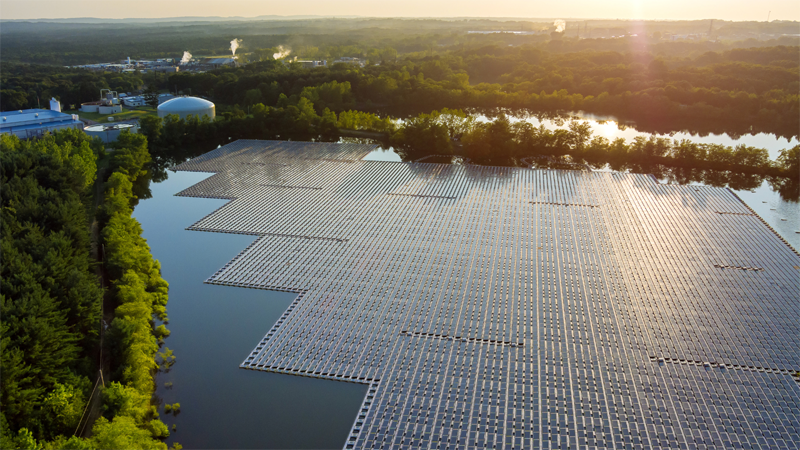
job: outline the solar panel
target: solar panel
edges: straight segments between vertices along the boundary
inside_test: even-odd
[[[800,442],[800,387],[793,376],[800,368],[799,255],[728,189],[660,185],[647,175],[464,165],[362,161],[373,145],[267,141],[237,141],[178,166],[178,170],[213,172],[212,176],[177,195],[231,199],[188,229],[256,235],[256,240],[206,281],[213,284],[295,292],[299,295],[244,361],[242,368],[363,383],[369,387],[344,448],[693,448],[797,448]]]

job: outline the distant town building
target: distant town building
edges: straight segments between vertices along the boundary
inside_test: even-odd
[[[236,64],[236,59],[232,58],[213,58],[203,61],[203,64],[207,64],[213,68],[230,67],[234,67]]]
[[[303,68],[307,68],[326,67],[327,65],[327,61],[323,60],[322,61],[314,60],[300,60],[296,61],[293,61],[300,64]]]
[[[2,118],[0,121],[0,134],[7,134],[14,135],[22,139],[26,139],[36,137],[40,137],[47,133],[60,129],[73,128],[83,130],[84,125],[79,119],[77,115],[66,114],[56,110],[36,109],[27,109],[29,110],[10,111],[2,112]]]
[[[366,64],[365,63],[364,61],[358,58],[352,57],[342,57],[333,61],[333,64],[347,64],[362,67]]]

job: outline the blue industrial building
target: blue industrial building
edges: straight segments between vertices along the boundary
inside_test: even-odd
[[[52,132],[59,129],[70,128],[75,128],[83,130],[84,125],[79,119],[77,115],[72,115],[53,110],[37,109],[26,109],[28,110],[8,111],[1,112],[0,127],[0,133],[15,135],[22,139],[37,137],[41,137],[48,132]]]

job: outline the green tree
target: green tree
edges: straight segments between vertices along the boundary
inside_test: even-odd
[[[99,449],[130,449],[153,450],[167,450],[167,445],[152,438],[152,434],[149,430],[139,428],[135,422],[131,417],[123,416],[119,416],[110,421],[103,417],[99,418],[95,424],[94,423],[92,442],[95,447]]]
[[[158,100],[159,92],[156,87],[155,83],[149,83],[147,87],[143,93],[143,97],[147,105],[153,108],[157,108],[159,104],[159,98]]]
[[[73,386],[56,383],[55,389],[46,395],[42,403],[42,409],[46,414],[49,419],[51,429],[57,430],[61,433],[66,434],[73,432],[81,417],[83,408],[85,404],[85,399],[81,390]]]
[[[791,176],[800,176],[800,144],[789,149],[781,150],[777,159],[778,165],[782,168]]]
[[[407,120],[402,128],[392,135],[390,140],[391,144],[401,151],[410,159],[416,159],[429,154],[452,154],[452,145],[447,127],[436,121],[436,117],[425,114],[415,117]]]

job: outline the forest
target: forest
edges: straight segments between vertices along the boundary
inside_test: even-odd
[[[554,50],[552,41],[545,45],[512,47],[487,46],[432,56],[407,56],[360,69],[338,65],[330,68],[290,69],[272,60],[203,74],[178,73],[170,76],[163,86],[210,97],[219,104],[245,107],[261,102],[272,107],[280,95],[301,95],[304,89],[333,81],[351,83],[350,96],[331,108],[353,108],[401,117],[442,108],[501,108],[551,113],[577,111],[613,116],[641,131],[664,133],[683,130],[698,133],[726,133],[738,135],[754,132],[766,132],[788,137],[797,135],[800,118],[800,53],[796,45],[730,50],[718,53],[706,53],[693,58],[663,57],[653,53],[639,54],[577,48],[573,51]]]
[[[136,179],[145,173],[150,159],[144,135],[124,135],[115,145],[113,156],[106,155],[101,141],[94,141],[79,130],[67,129],[38,140],[23,141],[7,135],[0,136],[0,161],[2,165],[2,283],[0,287],[0,337],[3,376],[0,391],[0,448],[44,449],[139,448],[167,450],[161,439],[170,434],[152,402],[155,370],[173,363],[176,357],[160,341],[169,333],[163,324],[155,327],[155,320],[166,321],[167,283],[160,277],[160,265],[153,259],[136,220],[131,217]]]
[[[204,96],[214,100],[221,112],[247,108],[259,103],[274,107],[281,94],[290,97],[329,82],[350,83],[348,95],[333,102],[323,98],[317,104],[337,112],[352,108],[401,118],[441,108],[522,110],[538,113],[582,112],[613,117],[644,132],[665,133],[677,131],[739,135],[763,132],[785,137],[797,136],[800,117],[800,53],[798,43],[788,38],[777,40],[791,45],[764,46],[765,40],[750,47],[702,42],[663,42],[650,37],[630,37],[618,39],[573,39],[562,37],[510,46],[498,43],[482,42],[403,53],[388,45],[377,47],[358,46],[298,47],[296,55],[323,57],[335,55],[359,56],[375,63],[362,68],[340,64],[310,70],[271,59],[275,47],[253,49],[260,60],[240,67],[200,73],[182,72],[170,75],[101,73],[39,65],[7,63],[0,77],[3,85],[0,106],[3,110],[31,108],[53,97],[70,107],[96,99],[102,87],[128,93],[152,86],[164,91]],[[708,46],[719,47],[716,51],[705,51]]]
[[[64,110],[73,110],[79,108],[81,103],[99,100],[100,89],[110,89],[121,93],[135,91],[145,85],[141,74],[107,73],[78,70],[42,65],[5,64],[0,74],[0,109],[4,111],[44,107],[48,108],[49,100],[54,97],[60,101]]]
[[[0,20],[0,61],[42,64],[59,66],[118,61],[125,59],[180,58],[184,50],[202,56],[230,54],[229,43],[233,38],[242,38],[242,53],[250,55],[260,49],[281,46],[287,47],[303,58],[367,55],[371,49],[392,47],[400,54],[419,52],[437,52],[493,44],[504,47],[547,42],[556,28],[552,19],[517,19],[477,18],[442,19],[404,18],[318,18],[297,20],[162,20],[156,21],[138,20],[124,21],[102,20],[26,21]],[[734,47],[749,47],[783,45],[793,41],[783,36],[797,34],[797,23],[792,21],[740,22],[717,20],[645,21],[589,19],[567,22],[561,37],[570,39],[587,38],[612,42],[615,51],[628,51],[628,41],[610,39],[621,36],[681,36],[687,39],[702,37],[701,42],[683,42],[676,46],[666,44],[659,51],[701,54],[710,51],[718,52]],[[469,33],[469,31],[490,31],[523,32],[528,34],[495,33],[489,34]]]

